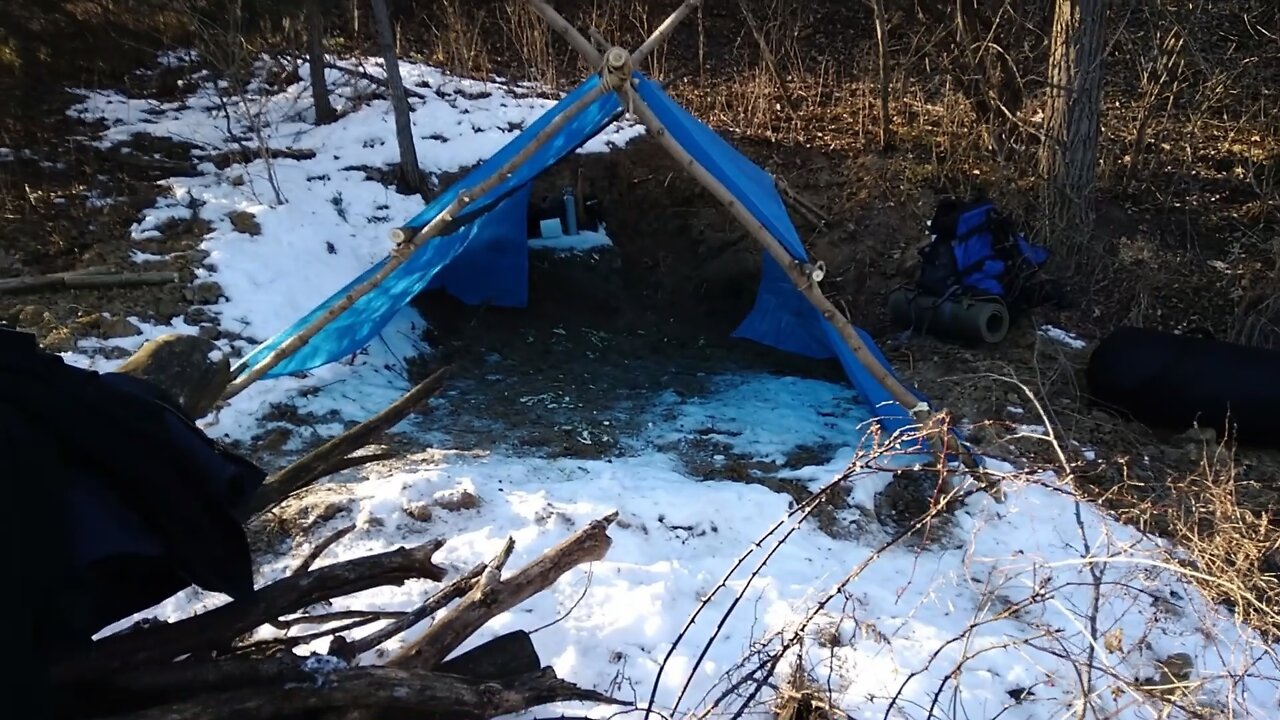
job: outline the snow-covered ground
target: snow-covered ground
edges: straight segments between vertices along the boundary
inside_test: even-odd
[[[516,569],[591,520],[618,511],[606,559],[570,572],[550,589],[491,622],[469,645],[515,628],[530,629],[540,652],[563,678],[644,706],[650,697],[666,717],[687,717],[714,704],[730,715],[752,683],[744,681],[772,650],[789,647],[772,680],[777,684],[798,665],[851,718],[1076,718],[1081,702],[1094,708],[1086,717],[1132,720],[1161,717],[1155,704],[1132,688],[1132,681],[1157,677],[1156,661],[1185,652],[1194,664],[1192,695],[1202,706],[1256,718],[1280,717],[1280,674],[1271,648],[1201,596],[1171,565],[1169,550],[1080,501],[1052,475],[1010,478],[1004,504],[976,494],[957,512],[948,528],[925,544],[889,543],[892,531],[876,517],[876,496],[891,480],[886,471],[850,471],[861,417],[845,402],[837,419],[828,412],[847,387],[796,378],[726,374],[694,402],[655,396],[643,434],[624,456],[594,461],[527,457],[508,447],[467,453],[427,447],[396,462],[365,467],[353,484],[354,506],[286,554],[261,560],[262,583],[286,573],[318,538],[353,520],[359,527],[324,554],[321,565],[438,537],[449,539],[436,557],[454,575],[493,556],[508,536],[517,546],[508,568]],[[348,78],[332,74],[345,119],[321,129],[307,124],[306,76],[286,90],[249,101],[270,121],[262,124],[272,146],[313,149],[315,159],[272,162],[284,202],[273,197],[262,161],[170,181],[175,197],[143,213],[135,233],[144,238],[162,219],[198,211],[212,223],[208,276],[222,286],[226,299],[210,308],[227,328],[261,339],[284,327],[380,257],[390,247],[386,232],[421,206],[347,167],[393,163],[396,149],[390,112],[381,100],[350,109],[356,95]],[[407,381],[385,366],[420,347],[414,312],[405,310],[366,354],[297,379],[263,381],[241,395],[207,427],[212,434],[248,438],[266,404],[288,398],[309,410],[364,418],[400,395]],[[408,64],[401,70],[429,99],[414,103],[419,157],[432,172],[456,169],[484,158],[550,102]],[[778,473],[815,490],[849,471],[848,532],[829,534],[808,520],[784,539],[795,506],[790,496],[753,484],[701,481],[658,444],[709,427],[741,452],[774,464],[801,445],[845,444],[825,463]],[[111,122],[105,143],[142,131],[192,139],[212,153],[227,145],[223,112],[204,86],[185,102],[161,105],[110,94],[89,94],[75,112]],[[329,608],[411,609],[432,592],[435,584],[421,581],[350,595]],[[189,590],[154,611],[172,619],[218,604],[226,599]],[[603,151],[636,135],[626,123],[583,151]],[[226,216],[237,209],[254,214],[262,234],[242,234]],[[529,717],[573,713],[610,717],[617,708],[544,708]],[[438,502],[466,491],[480,500],[474,508],[446,510]],[[157,333],[194,331],[179,323],[117,342],[133,347]],[[765,689],[748,717],[765,716],[773,690]],[[695,611],[698,619],[678,647],[672,644]],[[86,353],[67,356],[78,362],[111,367]],[[428,522],[411,508],[437,503]]]

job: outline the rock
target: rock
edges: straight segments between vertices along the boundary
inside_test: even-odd
[[[54,353],[70,352],[76,349],[76,339],[74,335],[68,328],[61,327],[55,329],[46,336],[41,343],[43,349],[49,352]]]
[[[217,282],[211,281],[203,281],[194,284],[190,289],[187,294],[193,304],[202,305],[207,305],[216,304],[223,296],[223,291],[221,287]]]
[[[936,495],[944,494],[947,489],[940,487],[940,479],[937,473],[924,470],[903,469],[894,473],[891,481],[874,497],[874,510],[883,525],[888,529],[905,530],[934,509]],[[919,537],[940,536],[939,531],[949,524],[949,507],[915,533]]]
[[[203,307],[193,307],[184,314],[184,319],[187,324],[197,326],[204,324],[216,323],[217,317],[213,312]]]
[[[270,452],[276,452],[281,450],[293,437],[293,429],[282,425],[269,429],[255,438],[255,443],[258,449]]]
[[[445,511],[454,512],[475,509],[481,504],[480,499],[472,492],[465,490],[457,490],[440,493],[435,500],[435,505]]]
[[[109,339],[138,336],[142,334],[142,330],[135,324],[126,318],[118,317],[103,317],[98,324],[98,333],[101,338],[105,339]]]
[[[422,502],[414,502],[405,506],[404,510],[407,516],[418,522],[427,523],[432,519],[433,513],[430,506],[426,503]]]
[[[1176,444],[1191,446],[1198,452],[1202,450],[1205,445],[1216,446],[1218,443],[1216,430],[1212,427],[1192,427],[1186,431],[1175,436],[1171,441]]]
[[[199,337],[210,340],[215,340],[219,338],[221,334],[221,330],[216,325],[208,324],[200,326],[197,332]]]
[[[239,232],[250,235],[256,236],[261,234],[261,228],[254,214],[246,211],[235,211],[228,214],[228,217],[234,229]]]
[[[183,411],[192,418],[200,418],[209,412],[231,380],[230,363],[225,357],[215,361],[211,359],[211,353],[218,348],[211,340],[197,336],[172,334],[164,336],[147,342],[119,368],[118,372],[147,380],[157,385],[174,397]]]
[[[25,328],[33,328],[39,326],[43,320],[46,314],[46,308],[36,305],[31,305],[23,307],[18,316],[18,320],[21,326]]]

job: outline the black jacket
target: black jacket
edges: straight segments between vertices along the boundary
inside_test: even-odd
[[[8,484],[26,484],[32,496],[13,512],[21,514],[31,542],[46,542],[51,555],[43,567],[31,568],[28,592],[46,600],[35,608],[42,615],[33,642],[51,654],[72,651],[106,625],[147,608],[190,585],[242,599],[253,592],[252,561],[239,510],[266,477],[261,469],[212,441],[152,384],[131,377],[79,369],[40,349],[32,335],[0,328],[0,467]],[[40,517],[35,526],[29,524],[32,514]]]

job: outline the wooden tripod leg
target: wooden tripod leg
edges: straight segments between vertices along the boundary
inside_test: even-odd
[[[702,0],[685,0],[645,41],[631,56],[631,67],[638,67],[658,46],[662,44],[682,21],[696,8],[702,5]]]
[[[409,239],[396,247],[380,270],[352,289],[317,319],[292,336],[249,371],[245,373],[242,363],[232,370],[236,378],[223,393],[222,400],[230,399],[296,352],[343,312],[376,287],[426,242],[442,234],[471,202],[489,192],[532,156],[535,152],[560,131],[566,124],[611,89],[601,81],[540,131],[528,146],[475,187],[463,190],[449,206]]]
[[[919,423],[926,424],[933,414],[927,403],[922,401],[898,381],[889,370],[880,363],[863,342],[848,319],[827,299],[806,267],[797,262],[771,233],[734,197],[732,193],[672,137],[660,120],[629,84],[617,88],[626,106],[630,108],[658,141],[676,160],[723,204],[785,272],[799,291],[837,331],[841,338],[856,358],[878,383],[887,389],[895,401],[908,410]],[[929,440],[935,451],[944,455],[949,449],[945,430],[930,434]],[[980,473],[981,468],[969,452],[957,443],[955,449],[968,469]]]
[[[529,6],[554,30],[563,37],[580,55],[593,71],[598,71],[602,64],[602,56],[588,40],[584,37],[561,15],[544,0],[528,0]]]

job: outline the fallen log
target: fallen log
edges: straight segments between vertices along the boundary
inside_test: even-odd
[[[120,667],[135,667],[150,663],[163,663],[188,654],[195,655],[227,649],[238,638],[278,618],[319,602],[381,586],[399,584],[410,579],[444,580],[447,572],[434,563],[432,556],[444,544],[442,540],[434,540],[412,548],[403,548],[333,564],[308,572],[289,576],[261,588],[249,599],[233,602],[171,624],[164,624],[109,636],[98,641],[85,653],[56,668],[54,678],[60,684],[71,685],[86,678],[108,674]]]
[[[57,289],[84,289],[116,287],[173,284],[180,280],[177,272],[129,272],[109,274],[93,274],[73,271],[71,272],[13,278],[0,280],[0,294],[43,291]]]
[[[333,472],[330,468],[337,467],[346,456],[372,442],[383,433],[400,422],[421,403],[439,391],[450,368],[446,367],[435,372],[378,414],[326,443],[271,477],[262,486],[250,504],[250,515],[260,515],[278,504],[295,492]]]
[[[131,714],[114,716],[108,720],[231,720],[281,718],[346,708],[365,708],[378,715],[389,710],[409,711],[417,718],[449,718],[453,720],[482,720],[557,702],[590,702],[613,705],[626,703],[598,692],[584,689],[559,678],[551,668],[509,679],[500,684],[439,673],[383,667],[329,668],[323,663],[296,659],[296,669],[282,663],[276,670],[288,676],[258,686],[207,695]]]
[[[514,543],[509,539],[501,551],[486,567],[474,588],[450,611],[435,622],[421,637],[409,644],[388,662],[390,666],[434,669],[457,647],[494,617],[511,609],[555,583],[560,577],[575,567],[602,559],[611,546],[612,540],[606,531],[618,517],[617,511],[593,521],[543,554],[505,581],[500,576],[514,548]]]

